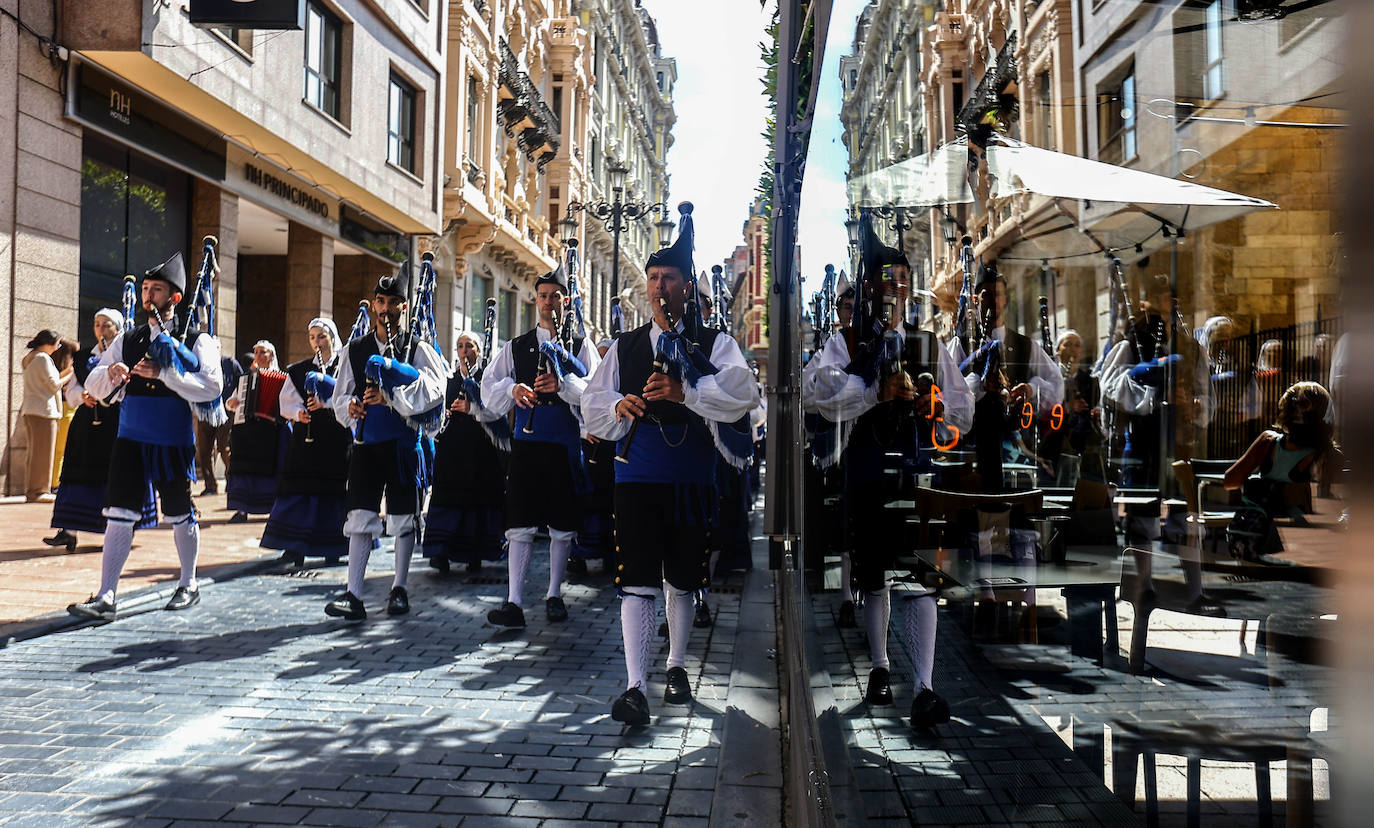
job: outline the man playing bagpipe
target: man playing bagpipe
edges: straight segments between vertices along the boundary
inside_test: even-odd
[[[978,346],[961,364],[967,385],[975,400],[973,432],[978,472],[985,492],[1003,492],[1002,459],[1006,438],[1016,436],[1024,404],[1030,402],[1036,415],[1050,411],[1063,400],[1063,383],[1060,372],[1043,349],[1026,336],[1007,327],[1003,319],[1008,301],[1006,282],[992,263],[980,266],[974,291],[981,317],[978,335]]]
[[[346,513],[346,490],[351,435],[330,407],[342,344],[334,320],[320,316],[309,322],[307,333],[313,355],[288,366],[278,402],[281,417],[291,424],[288,445],[276,487],[276,495],[260,543],[263,548],[283,550],[283,555],[301,564],[306,556],[322,556],[335,563],[347,553],[348,543],[342,531]]]
[[[175,309],[186,287],[186,274],[180,252],[145,273],[141,286],[141,303],[151,321],[119,336],[104,352],[87,379],[87,392],[99,401],[112,401],[123,392],[118,431],[111,454],[105,508],[106,525],[99,592],[88,601],[67,607],[73,615],[107,621],[115,618],[115,595],[120,574],[130,552],[135,525],[140,520],[150,480],[157,491],[165,519],[171,524],[181,570],[178,586],[165,609],[182,610],[200,602],[195,570],[199,547],[199,531],[191,499],[190,484],[194,477],[194,423],[197,416],[211,416],[211,403],[218,403],[222,389],[219,346],[212,337],[203,335],[190,325],[177,337]]]
[[[816,410],[842,427],[845,520],[855,581],[865,597],[864,617],[873,664],[865,698],[870,705],[892,704],[887,641],[892,602],[886,572],[894,567],[902,530],[901,513],[883,507],[898,493],[889,457],[899,454],[903,471],[924,460],[923,430],[935,434],[932,442],[947,445],[972,422],[972,399],[948,350],[938,346],[932,333],[907,328],[904,321],[910,267],[904,254],[881,243],[874,234],[868,214],[862,216],[861,273],[857,284],[853,326],[844,334],[832,337],[821,353],[814,387]],[[911,710],[913,726],[926,727],[948,720],[948,705],[931,689],[936,623],[936,594],[916,584],[906,584],[902,637],[913,666],[913,686],[916,691]],[[912,379],[932,373],[935,387],[920,388]]]
[[[509,589],[506,603],[486,616],[491,624],[508,627],[524,627],[523,582],[528,568],[537,527],[547,526],[550,536],[550,572],[545,604],[548,621],[561,623],[569,616],[560,592],[573,540],[582,522],[582,498],[591,492],[583,467],[579,411],[586,380],[600,362],[596,349],[589,341],[564,335],[568,283],[562,264],[536,281],[536,305],[540,319],[537,327],[510,340],[496,355],[481,382],[482,403],[492,414],[502,415],[516,407],[506,485],[505,523],[508,546]]]
[[[750,434],[747,416],[758,404],[758,387],[737,344],[728,334],[703,326],[688,293],[693,270],[691,204],[683,203],[680,236],[673,246],[650,255],[645,267],[653,320],[615,340],[587,387],[582,408],[588,431],[601,439],[618,441],[614,500],[617,553],[616,585],[621,598],[622,629],[629,688],[613,703],[612,718],[633,726],[649,723],[649,706],[645,696],[650,645],[654,637],[655,597],[664,590],[669,629],[668,675],[664,701],[669,704],[690,704],[691,690],[684,657],[693,619],[693,591],[707,585],[708,535],[716,504],[714,444],[739,469],[747,462]]]
[[[447,365],[431,344],[404,330],[409,281],[406,264],[396,275],[380,276],[371,300],[373,330],[352,340],[344,349],[330,403],[335,417],[353,431],[354,437],[349,463],[345,502],[347,511],[343,529],[349,543],[347,590],[326,605],[325,614],[354,621],[367,618],[362,596],[367,565],[375,540],[382,534],[381,507],[385,499],[388,532],[394,539],[394,577],[386,608],[390,616],[409,613],[407,578],[416,540],[418,506],[427,470],[420,440],[420,422],[442,405]]]

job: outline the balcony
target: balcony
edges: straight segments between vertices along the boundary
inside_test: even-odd
[[[536,163],[540,172],[556,156],[560,143],[560,124],[558,116],[553,112],[526,73],[520,70],[516,57],[505,40],[499,40],[501,59],[498,75],[498,107],[503,129],[508,137],[516,138],[517,145],[527,159]]]
[[[979,145],[985,144],[993,125],[983,123],[987,116],[995,111],[998,122],[1008,125],[1017,117],[1017,108],[1013,100],[1010,106],[1002,98],[1005,89],[1016,81],[1017,65],[1015,55],[1018,35],[1014,31],[999,51],[993,65],[989,67],[960,110],[956,119],[956,130],[967,135]]]

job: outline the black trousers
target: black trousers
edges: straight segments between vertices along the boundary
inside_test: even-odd
[[[398,450],[413,451],[412,447],[397,441],[353,445],[349,463],[346,499],[346,510],[361,510],[380,512],[384,496],[387,515],[412,515],[416,513],[418,502],[418,489],[412,470],[402,468]]]
[[[123,438],[116,438],[112,447],[106,497],[107,507],[126,509],[141,514],[144,505],[148,473],[146,468],[143,443]],[[191,514],[193,509],[190,491],[190,480],[185,474],[164,479],[154,479],[154,484],[161,502],[162,514],[172,516]],[[188,446],[183,450],[190,456],[194,456],[194,448]],[[152,447],[159,451],[165,447]]]
[[[709,585],[709,525],[685,525],[675,520],[677,506],[673,485],[654,483],[617,483],[614,490],[615,540],[618,562],[615,583],[618,588],[641,587],[660,589],[664,581],[681,590],[695,590]]]

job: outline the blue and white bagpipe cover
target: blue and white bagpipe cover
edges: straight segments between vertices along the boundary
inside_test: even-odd
[[[676,332],[661,333],[658,347],[666,363],[674,366],[682,381],[695,388],[702,377],[715,375],[720,371],[698,346]],[[734,422],[726,423],[713,420],[704,420],[716,448],[721,457],[734,468],[742,470],[748,467],[752,459],[754,442],[749,413]]]

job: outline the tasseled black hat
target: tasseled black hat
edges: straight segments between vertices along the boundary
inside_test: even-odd
[[[836,285],[836,295],[838,299],[849,298],[855,296],[855,289],[853,283],[850,281],[846,272],[841,270]]]
[[[874,232],[871,213],[864,212],[860,219],[861,234],[860,243],[863,266],[863,272],[865,280],[874,280],[880,277],[884,266],[895,265],[910,267],[909,261],[902,251],[885,245]]]
[[[182,255],[179,250],[171,256],[168,260],[146,271],[144,275],[144,279],[156,279],[167,282],[171,286],[174,293],[184,293],[186,285],[186,274]]]
[[[409,260],[401,262],[396,274],[380,276],[374,291],[375,295],[391,296],[403,299],[408,299],[408,292],[410,272]]]
[[[980,265],[974,291],[976,293],[982,290],[985,285],[996,283],[1000,283],[1005,284],[1005,281],[998,271],[995,262],[988,262]]]
[[[535,281],[535,290],[537,291],[540,286],[546,284],[556,284],[565,295],[568,291],[568,281],[564,269],[563,263],[561,261],[558,266],[552,271],[542,275]]]
[[[645,270],[657,266],[668,266],[678,268],[686,280],[693,280],[695,273],[693,262],[694,232],[692,217],[693,203],[684,201],[678,205],[678,210],[681,215],[678,238],[673,244],[650,255],[645,266]]]

